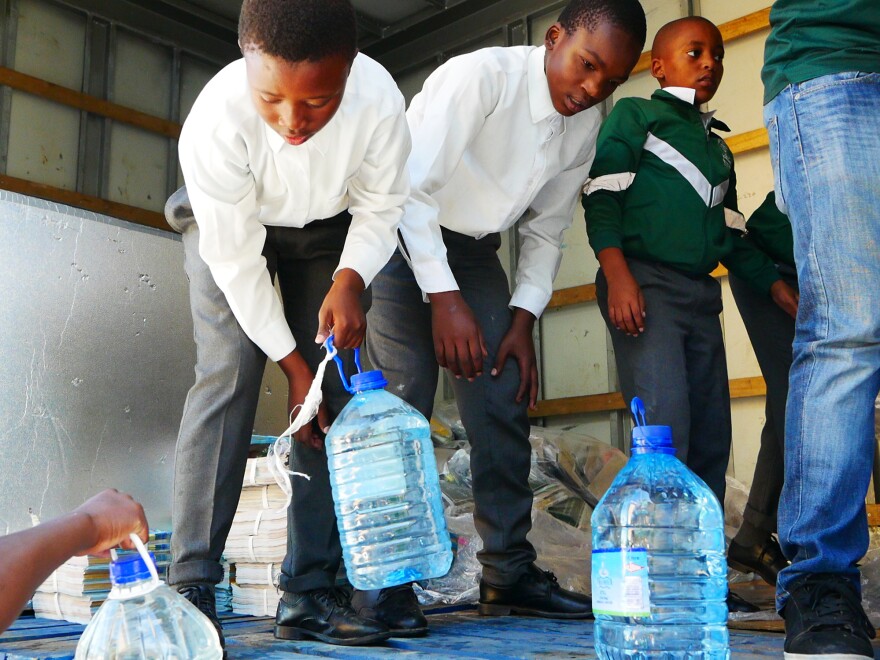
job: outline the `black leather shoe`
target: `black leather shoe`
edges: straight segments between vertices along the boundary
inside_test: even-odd
[[[743,546],[732,540],[728,549],[728,566],[745,573],[753,572],[758,574],[763,580],[772,585],[776,585],[778,573],[783,569],[789,566],[789,562],[785,558],[779,545],[775,538],[769,536],[765,543],[751,546]]]
[[[331,644],[349,646],[370,644],[387,640],[391,635],[387,626],[377,621],[358,616],[352,608],[345,593],[335,588],[324,588],[301,593],[284,593],[277,609],[274,633],[276,638],[288,640],[297,640],[311,638]]]
[[[223,651],[223,658],[227,657],[225,645],[225,641],[220,622],[216,612],[216,604],[214,586],[207,583],[195,583],[193,584],[178,585],[177,589],[178,593],[195,606],[209,619],[216,630],[219,638],[220,645]]]
[[[486,616],[502,616],[512,614],[519,614],[562,619],[581,619],[592,618],[592,609],[590,597],[566,590],[559,586],[557,579],[553,573],[540,570],[532,563],[526,571],[514,585],[502,587],[492,585],[482,579],[480,584],[479,614]]]
[[[751,613],[760,611],[759,607],[738,595],[734,592],[729,590],[726,600],[728,612]]]
[[[861,599],[852,582],[843,576],[834,574],[812,574],[795,580],[789,587],[789,597],[781,613],[785,621],[786,636],[784,648],[785,659],[832,658],[874,658],[874,651],[870,640],[874,638],[876,633],[861,604]]]
[[[425,635],[428,630],[427,620],[422,612],[411,584],[406,584],[375,591],[365,591],[355,590],[352,596],[351,603],[353,608],[359,616],[384,623],[390,630],[392,637],[412,637]]]

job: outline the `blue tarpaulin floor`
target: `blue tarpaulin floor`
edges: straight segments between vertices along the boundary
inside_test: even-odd
[[[594,658],[592,621],[564,621],[517,617],[486,618],[478,616],[473,609],[453,611],[440,611],[429,615],[430,635],[414,639],[392,639],[383,646],[363,647],[339,647],[313,642],[278,641],[272,635],[272,619],[229,614],[222,616],[230,660],[275,659],[292,657],[362,659],[404,657],[433,659],[448,658],[477,658],[491,660],[510,658]],[[83,626],[23,616],[0,639],[0,660],[59,660],[72,657]],[[783,637],[780,633],[731,630],[731,652],[735,659],[782,657]]]

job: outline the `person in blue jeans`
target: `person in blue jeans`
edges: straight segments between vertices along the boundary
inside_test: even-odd
[[[868,548],[865,498],[871,475],[874,451],[873,404],[880,388],[880,206],[876,197],[880,186],[880,4],[873,0],[840,0],[830,3],[807,0],[775,0],[762,75],[765,87],[764,121],[768,129],[778,205],[791,219],[800,292],[787,411],[785,478],[779,509],[779,533],[782,549],[792,563],[778,574],[777,607],[786,622],[786,658],[873,658],[874,628],[862,609],[858,563]]]

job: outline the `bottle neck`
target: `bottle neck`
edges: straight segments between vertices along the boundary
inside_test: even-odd
[[[111,591],[108,595],[108,599],[119,600],[125,600],[146,595],[156,589],[163,582],[150,578],[147,578],[123,584],[113,584]]]

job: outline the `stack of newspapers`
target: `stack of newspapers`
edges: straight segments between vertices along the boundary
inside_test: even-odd
[[[110,558],[91,556],[82,556],[69,559],[51,574],[47,580],[37,588],[32,600],[35,617],[62,620],[78,623],[88,623],[95,612],[105,600],[111,588],[109,569],[110,565]],[[164,580],[171,560],[170,549],[170,531],[151,531],[147,546],[148,550],[154,554],[159,577]],[[118,555],[130,554],[135,551],[117,551]]]
[[[278,588],[281,565],[287,550],[287,522],[286,497],[269,470],[267,457],[248,459],[242,492],[223,554],[227,561],[235,565],[232,587],[232,610],[238,613],[262,616],[274,616],[281,594]]]

